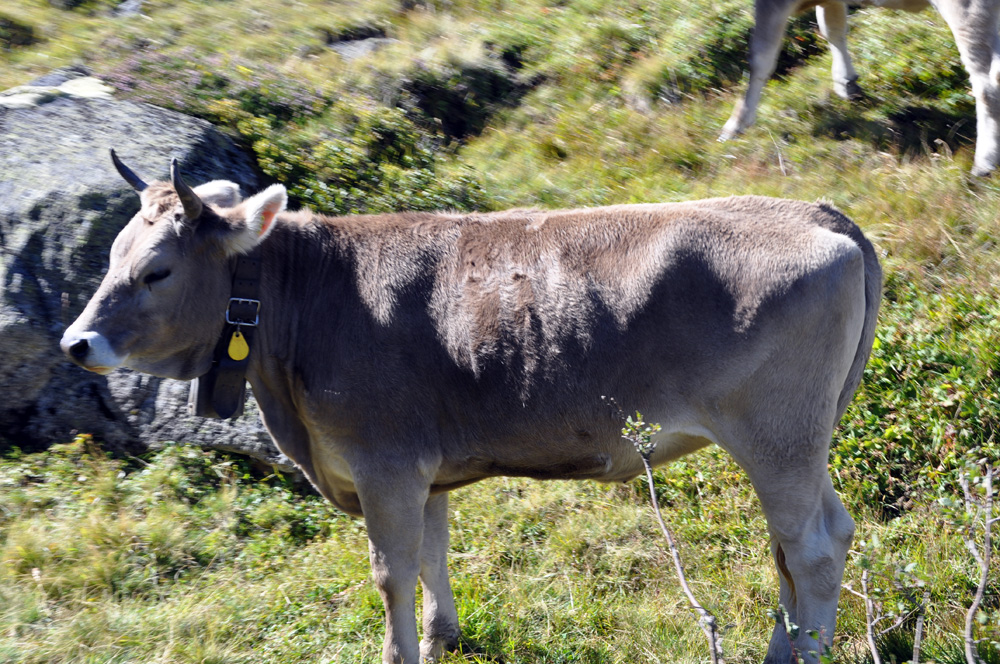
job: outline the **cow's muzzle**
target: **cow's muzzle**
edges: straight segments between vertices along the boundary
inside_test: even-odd
[[[98,333],[90,331],[82,332],[74,332],[71,326],[64,334],[60,342],[60,347],[64,354],[72,361],[83,368],[102,375],[110,372],[123,364],[124,359],[113,352],[106,338]]]

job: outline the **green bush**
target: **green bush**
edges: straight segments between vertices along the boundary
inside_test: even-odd
[[[177,56],[141,50],[118,65],[108,78],[117,88],[132,97],[190,113],[230,128],[253,152],[263,173],[287,186],[294,203],[328,214],[365,213],[401,210],[488,209],[491,203],[472,171],[449,174],[440,173],[437,134],[419,129],[404,110],[380,105],[361,95],[342,95],[336,98],[288,79],[271,66],[234,59],[224,61],[220,56],[200,57],[187,50]],[[467,103],[477,105],[475,93]]]
[[[36,43],[39,39],[33,26],[22,22],[8,15],[0,13],[0,50],[8,50],[18,47],[26,47]]]
[[[929,295],[891,277],[887,285],[887,301],[862,387],[845,417],[831,460],[832,473],[841,479],[842,490],[852,494],[852,499],[879,506],[885,516],[895,516],[912,505],[915,499],[960,468],[963,450],[982,447],[984,456],[995,464],[1000,458],[1000,448],[992,444],[1000,430],[1000,307],[995,299],[955,288],[946,293]]]

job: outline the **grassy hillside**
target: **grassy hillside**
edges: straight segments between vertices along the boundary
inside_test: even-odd
[[[0,7],[0,89],[23,83],[58,66],[83,63],[128,97],[179,109],[222,125],[255,154],[266,175],[287,185],[298,203],[331,213],[401,209],[558,207],[755,193],[833,202],[859,223],[882,251],[887,277],[878,340],[864,383],[836,437],[830,459],[836,485],[859,525],[846,581],[856,591],[865,572],[886,612],[906,612],[927,593],[924,661],[962,662],[960,631],[978,577],[951,502],[962,495],[955,481],[966,464],[1000,458],[995,441],[1000,415],[1000,250],[996,245],[1000,180],[969,180],[975,110],[950,34],[940,17],[865,10],[853,13],[852,46],[867,98],[852,105],[829,95],[829,59],[808,15],[796,20],[781,59],[781,77],[767,86],[758,126],[729,144],[715,140],[741,88],[751,11],[749,0],[642,3],[637,0],[470,0],[146,1],[139,16],[115,16],[108,1],[15,0]],[[42,455],[9,454],[0,465],[0,662],[359,662],[378,657],[383,609],[369,576],[363,526],[312,497],[296,494],[279,478],[257,478],[238,461],[176,445],[142,460],[110,460],[85,437]],[[701,662],[709,659],[701,634],[687,609],[648,511],[644,486],[496,480],[458,491],[453,498],[451,569],[466,643],[448,662]],[[767,531],[751,489],[737,467],[717,450],[707,450],[657,472],[657,491],[680,538],[694,590],[721,622],[728,661],[759,661],[766,648],[777,583],[767,549]],[[864,662],[865,603],[847,591],[842,598],[837,661]],[[975,632],[987,661],[999,661],[1000,604],[995,573]],[[879,640],[885,658],[909,659],[915,619]]]

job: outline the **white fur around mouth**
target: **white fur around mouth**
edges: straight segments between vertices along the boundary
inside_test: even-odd
[[[103,376],[124,365],[129,355],[120,355],[114,352],[106,337],[99,333],[91,330],[76,332],[73,325],[64,332],[60,346],[78,365],[89,371]],[[75,353],[72,349],[74,345],[85,341],[87,345],[86,352],[79,357],[74,357]]]

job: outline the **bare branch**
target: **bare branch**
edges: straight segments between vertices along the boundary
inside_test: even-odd
[[[912,610],[904,614],[896,617],[892,624],[885,628],[877,632],[876,637],[881,637],[890,631],[899,627],[903,624],[908,617],[912,615],[914,611]],[[874,623],[877,624],[881,618]],[[886,619],[889,617],[882,617]]]
[[[987,584],[992,551],[991,532],[993,505],[993,489],[992,485],[993,469],[988,464],[985,469],[984,481],[985,495],[982,505],[973,496],[966,476],[962,475],[960,481],[965,497],[967,514],[984,514],[983,523],[983,542],[982,551],[978,553],[973,537],[973,524],[962,535],[967,547],[972,551],[980,569],[980,580],[972,603],[965,617],[965,652],[967,664],[979,664],[977,643],[973,637],[973,627],[976,615],[982,602]]]
[[[962,535],[963,539],[963,542],[967,549],[973,557],[979,568],[982,569],[984,561],[978,548],[973,538],[972,532],[964,531]]]
[[[710,647],[710,655],[712,664],[724,664],[721,642],[721,638],[718,633],[717,622],[714,615],[701,606],[695,597],[688,584],[678,548],[672,534],[665,524],[660,511],[654,488],[652,468],[647,458],[642,456],[650,493],[650,498],[658,524],[668,544],[681,587],[686,596],[691,607],[699,617],[699,624],[709,641]]]
[[[666,525],[661,513],[656,495],[652,468],[649,459],[657,443],[650,441],[654,434],[660,430],[660,424],[645,425],[640,414],[636,413],[636,421],[626,415],[613,397],[601,397],[627,425],[622,431],[622,437],[631,442],[639,454],[644,466],[652,505],[657,522],[667,542],[671,554],[681,587],[691,607],[698,616],[698,623],[708,639],[710,647],[710,656],[712,664],[724,664],[721,639],[715,617],[698,602],[688,584],[681,559],[679,549],[671,532]]]
[[[915,627],[914,636],[913,654],[912,655],[911,664],[919,664],[920,652],[926,609],[930,596],[930,590],[925,588],[921,602],[918,608],[919,611]]]
[[[870,652],[873,660],[873,664],[882,664],[876,645],[874,629],[874,621],[873,616],[875,612],[875,602],[871,598],[868,591],[868,569],[863,569],[861,578],[862,590],[864,599],[866,615],[866,635]]]
[[[849,584],[843,584],[842,589],[862,599],[867,599],[866,595],[853,589]]]

